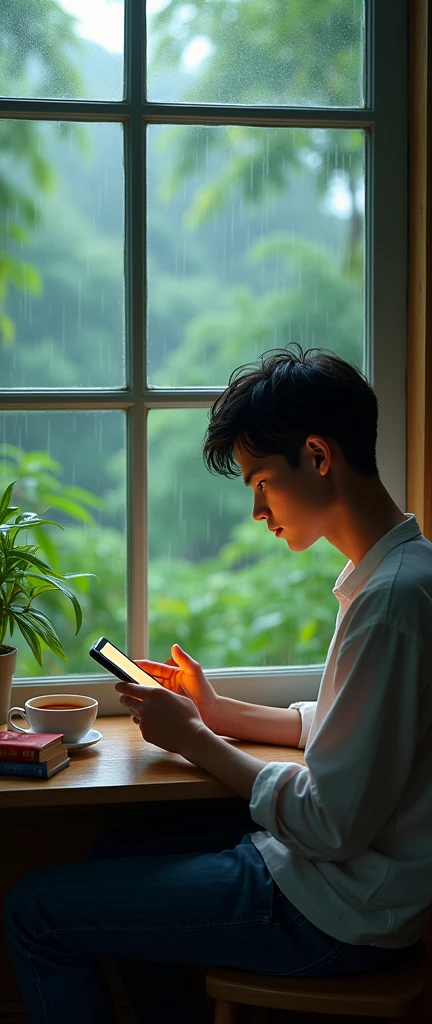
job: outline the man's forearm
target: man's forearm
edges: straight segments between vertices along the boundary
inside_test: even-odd
[[[253,787],[256,777],[265,766],[265,762],[238,749],[203,725],[192,738],[191,741],[182,753],[188,760],[207,771],[244,799],[250,801]]]
[[[261,743],[266,743],[287,746],[298,746],[301,733],[301,716],[298,709],[277,708],[252,704],[225,697],[219,697],[217,718],[212,727],[213,731],[219,735],[224,735],[239,739],[244,739]]]

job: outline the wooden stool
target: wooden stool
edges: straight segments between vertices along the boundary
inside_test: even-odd
[[[431,967],[425,946],[421,946],[400,965],[371,973],[322,979],[281,977],[261,975],[223,968],[212,968],[206,974],[206,991],[216,1001],[215,1012],[215,1024],[236,1024],[236,1003],[288,1011],[355,1016],[382,1017],[394,1022],[404,1019],[414,1021],[421,1005]]]

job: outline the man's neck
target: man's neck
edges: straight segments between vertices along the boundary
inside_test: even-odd
[[[329,527],[325,534],[330,543],[343,553],[354,565],[358,564],[372,547],[387,533],[405,520],[405,515],[393,500],[379,478],[370,478],[363,480],[358,477],[349,481],[349,486],[343,488],[342,494],[331,509]]]

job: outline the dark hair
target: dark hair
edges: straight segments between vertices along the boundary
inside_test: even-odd
[[[284,349],[266,351],[255,363],[239,366],[230,376],[228,387],[216,400],[209,414],[209,423],[203,445],[204,461],[209,471],[230,477],[241,475],[233,454],[234,444],[240,441],[250,453],[259,457],[272,453],[284,454],[292,469],[299,469],[301,448],[309,434],[315,434],[337,441],[349,466],[362,476],[378,475],[376,452],[378,405],[375,393],[363,373],[334,353],[318,348],[303,351],[300,345],[294,344]]]

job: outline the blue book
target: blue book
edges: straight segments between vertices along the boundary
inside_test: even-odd
[[[64,750],[44,763],[34,763],[14,761],[0,761],[0,776],[9,776],[47,779],[70,764],[70,757],[64,757]]]

